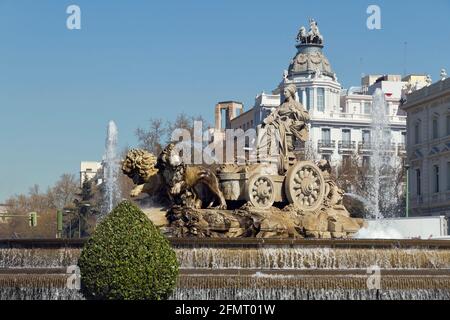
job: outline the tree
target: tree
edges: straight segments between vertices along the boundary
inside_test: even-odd
[[[29,190],[28,194],[23,194],[14,196],[6,200],[6,204],[8,205],[10,214],[17,217],[10,218],[9,223],[5,228],[5,232],[2,232],[2,236],[20,238],[53,238],[56,234],[56,210],[69,206],[75,207],[73,203],[79,191],[78,181],[76,180],[74,175],[67,174],[63,174],[53,187],[48,188],[47,193],[42,193],[39,185],[33,185]],[[30,212],[36,212],[38,217],[37,227],[30,227],[27,216]]]
[[[5,200],[8,207],[8,213],[12,216],[8,220],[8,224],[3,225],[0,231],[1,236],[7,238],[53,238],[56,234],[56,211],[51,208],[46,194],[40,193],[40,189],[38,185],[35,185],[30,188],[28,195],[17,195]],[[37,212],[37,227],[30,227],[28,216],[30,212]]]
[[[79,183],[73,174],[63,174],[60,178],[56,183],[54,187],[49,190],[48,193],[49,200],[53,208],[62,209],[68,206],[72,206],[74,201],[76,198],[79,191]]]
[[[188,131],[192,140],[194,139],[194,121],[198,121],[202,123],[202,131],[207,130],[210,126],[201,115],[194,117],[190,117],[184,113],[178,114],[173,122],[168,121],[164,124],[162,119],[151,119],[149,128],[147,129],[137,128],[135,133],[139,142],[139,147],[145,149],[155,155],[159,155],[162,150],[168,143],[172,142],[172,134],[177,129],[183,129]],[[203,131],[201,137],[199,138],[203,139]]]
[[[162,119],[151,119],[149,129],[145,130],[141,128],[136,128],[136,135],[138,139],[139,143],[139,147],[145,149],[154,154],[159,154],[162,150],[162,142],[164,137],[167,132],[167,128],[164,125]]]
[[[373,180],[374,173],[372,168],[369,163],[364,163],[359,155],[355,153],[351,155],[336,168],[335,179],[339,187],[348,193],[352,194],[351,198],[345,197],[345,204],[352,216],[365,217],[369,217],[370,211],[372,205],[371,201],[374,201],[373,196],[376,190],[374,188],[376,185]],[[397,217],[403,215],[405,204],[405,193],[404,188],[405,178],[405,174],[401,164],[394,163],[382,167],[380,174],[380,181],[378,193],[379,195],[378,204],[381,214],[385,217]]]
[[[94,233],[85,246],[78,261],[82,278],[82,291],[86,298],[93,299],[157,300],[166,299],[171,293],[176,283],[178,272],[178,263],[175,253],[167,240],[138,207],[127,201],[123,201],[98,225]]]
[[[81,201],[90,201],[93,199],[94,195],[93,191],[92,180],[88,178],[87,174],[85,172],[84,176],[80,195]]]
[[[195,117],[190,117],[183,113],[176,116],[175,122],[168,122],[167,125],[168,140],[167,143],[173,142],[171,138],[172,133],[177,129],[182,129],[187,130],[190,134],[191,139],[194,139],[194,122],[202,122],[202,131],[207,130],[210,126],[206,120],[200,115]],[[203,136],[203,131],[202,134]]]

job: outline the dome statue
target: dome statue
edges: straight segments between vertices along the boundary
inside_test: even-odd
[[[306,76],[320,74],[328,76],[335,79],[335,74],[332,70],[329,61],[323,53],[322,50],[323,46],[323,37],[320,33],[317,22],[313,19],[310,19],[310,28],[308,33],[303,25],[300,29],[297,36],[297,46],[298,52],[291,62],[288,71],[290,75],[300,75],[304,74]]]

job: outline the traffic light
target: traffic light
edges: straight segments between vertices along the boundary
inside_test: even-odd
[[[33,212],[29,213],[29,223],[30,227],[36,227],[37,225],[37,214],[36,212]]]

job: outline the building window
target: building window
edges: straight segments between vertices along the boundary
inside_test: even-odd
[[[318,88],[317,91],[317,107],[319,112],[324,112],[325,110],[325,89],[323,88]]]
[[[331,140],[331,134],[330,129],[322,129],[322,139],[325,143],[329,143]]]
[[[420,132],[421,122],[420,120],[416,122],[414,128],[414,140],[415,144],[419,144],[420,142]]]
[[[401,143],[404,145],[406,145],[407,141],[407,137],[406,132],[401,132]]]
[[[322,159],[327,160],[329,162],[331,162],[331,155],[327,154],[323,154],[322,157]]]
[[[314,90],[311,88],[306,88],[307,105],[307,109],[308,111],[313,109],[314,103]]]
[[[434,117],[432,122],[433,138],[434,139],[438,139],[439,137],[439,132],[438,117]]]
[[[346,143],[350,144],[351,140],[351,130],[349,129],[343,129],[342,132],[342,139],[344,143]]]
[[[370,130],[363,130],[362,133],[362,140],[363,144],[370,144],[371,138],[371,134]]]
[[[370,157],[368,156],[363,156],[363,163],[362,163],[364,168],[369,168],[370,166]]]
[[[447,135],[450,135],[450,115],[447,115],[446,117],[447,131]]]
[[[434,168],[434,191],[435,193],[439,193],[440,192],[439,183],[439,167],[440,166],[436,165],[432,168]]]
[[[303,99],[303,90],[299,89],[297,92],[299,102],[302,104],[304,104]]]
[[[371,114],[371,103],[369,102],[364,102],[363,107],[363,113],[366,114]]]
[[[383,139],[385,143],[390,143],[392,138],[392,135],[391,130],[384,130],[383,133]]]
[[[417,195],[420,196],[421,194],[421,173],[420,169],[416,169],[416,187]]]

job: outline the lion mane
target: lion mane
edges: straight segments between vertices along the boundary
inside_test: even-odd
[[[123,173],[129,177],[132,178],[138,175],[142,183],[148,182],[150,179],[158,173],[158,169],[154,168],[157,162],[157,159],[154,155],[147,151],[142,149],[131,149],[127,154],[125,160],[123,161],[122,168]]]

